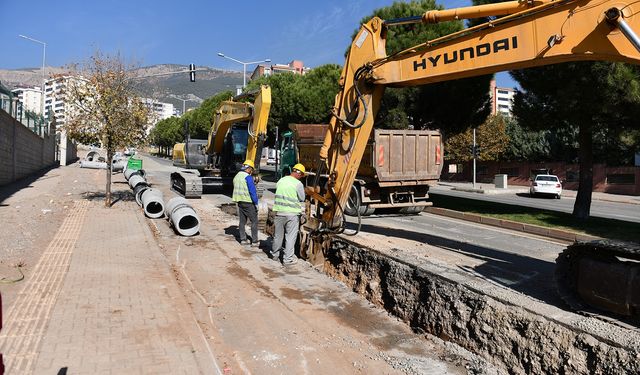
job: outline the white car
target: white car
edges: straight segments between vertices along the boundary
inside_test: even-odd
[[[530,188],[530,196],[539,195],[551,195],[558,199],[562,198],[561,197],[562,191],[562,185],[560,180],[554,175],[543,174],[539,175],[536,175],[534,179],[532,180]]]

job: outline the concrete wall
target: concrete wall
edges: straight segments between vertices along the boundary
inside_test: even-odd
[[[5,185],[28,176],[33,173],[50,166],[57,164],[55,157],[55,136],[46,136],[43,138],[35,134],[21,123],[2,110],[0,110],[0,186]]]
[[[78,158],[77,153],[77,145],[69,138],[67,136],[66,132],[62,131],[64,132],[60,132],[59,145],[59,154],[58,156],[61,167],[75,162]]]
[[[578,190],[577,178],[580,165],[561,162],[548,162],[544,163],[524,162],[477,162],[477,181],[483,183],[492,183],[495,175],[505,173],[509,174],[508,185],[529,186],[532,170],[546,168],[563,180],[563,189]],[[627,195],[640,195],[640,167],[631,166],[611,167],[604,164],[593,164],[593,191]],[[445,181],[472,181],[472,161],[462,163],[462,172],[454,173],[448,173],[450,161],[446,161],[441,177]],[[621,183],[609,179],[618,175],[633,176],[633,181]]]

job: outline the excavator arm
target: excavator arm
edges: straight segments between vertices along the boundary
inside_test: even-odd
[[[255,161],[260,137],[263,141],[266,136],[267,124],[271,103],[271,88],[266,85],[262,85],[258,90],[240,95],[230,100],[222,102],[220,106],[214,113],[213,123],[208,136],[208,141],[204,151],[209,155],[218,154],[222,152],[225,137],[230,127],[237,122],[252,120],[249,128],[249,143],[247,146],[247,159]],[[237,101],[246,97],[255,97],[253,104]]]
[[[337,95],[329,130],[326,135],[320,156],[330,178],[325,187],[313,186],[307,188],[308,195],[322,198],[312,200],[320,213],[308,223],[312,234],[342,231],[343,212],[375,119],[385,87],[402,87],[420,85],[486,74],[500,71],[533,67],[571,61],[588,60],[618,61],[639,64],[638,39],[632,30],[640,30],[639,2],[606,0],[535,0],[531,1],[517,1],[439,11],[430,11],[418,17],[388,21],[374,18],[362,26],[351,45],[340,79],[341,89]],[[389,56],[385,49],[386,30],[393,25],[420,22],[430,23],[447,20],[493,16],[503,16],[502,18],[429,41]]]
[[[330,178],[325,182],[318,179],[305,189],[308,196],[307,221],[301,232],[301,253],[314,263],[322,263],[332,235],[344,230],[344,210],[379,108],[385,87],[402,87],[420,85],[504,71],[573,61],[592,60],[613,61],[640,64],[640,41],[633,30],[640,30],[640,3],[628,0],[527,0],[439,11],[429,11],[421,16],[389,21],[374,18],[362,26],[351,45],[340,79],[341,89],[336,97],[333,115],[320,152],[320,160]],[[557,261],[556,278],[560,295],[568,304],[584,311],[582,303],[640,321],[640,303],[638,287],[640,283],[640,251],[637,245],[601,242],[575,244],[560,254]],[[496,20],[432,40],[388,56],[385,50],[386,29],[396,24],[423,22],[427,23],[488,16],[504,16]]]

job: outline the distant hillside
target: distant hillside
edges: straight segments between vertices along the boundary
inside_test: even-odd
[[[182,110],[183,102],[175,98],[191,99],[185,103],[187,109],[197,107],[203,100],[220,92],[229,90],[235,92],[236,85],[242,85],[242,73],[222,70],[214,68],[203,67],[207,70],[196,72],[196,83],[189,82],[188,73],[136,79],[136,87],[141,96],[153,98],[162,102],[172,103],[177,109]],[[5,70],[0,69],[0,82],[11,89],[23,86],[41,86],[41,68],[23,68],[25,69]],[[142,76],[177,71],[186,69],[185,65],[163,64],[140,68],[135,71],[135,76]],[[53,74],[60,74],[66,72],[65,68],[46,67],[45,73],[47,77]]]

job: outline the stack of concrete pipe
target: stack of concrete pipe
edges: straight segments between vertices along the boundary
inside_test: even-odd
[[[184,197],[175,197],[170,199],[165,208],[165,213],[172,227],[182,236],[193,236],[199,232],[200,220],[196,212]]]
[[[192,236],[199,233],[200,223],[200,219],[195,211],[185,198],[181,197],[175,197],[169,200],[165,207],[163,194],[160,190],[151,188],[150,184],[147,182],[144,170],[138,170],[124,169],[123,173],[129,185],[134,191],[136,201],[144,210],[145,215],[150,218],[160,218],[166,215],[171,225],[177,233],[183,236]]]

